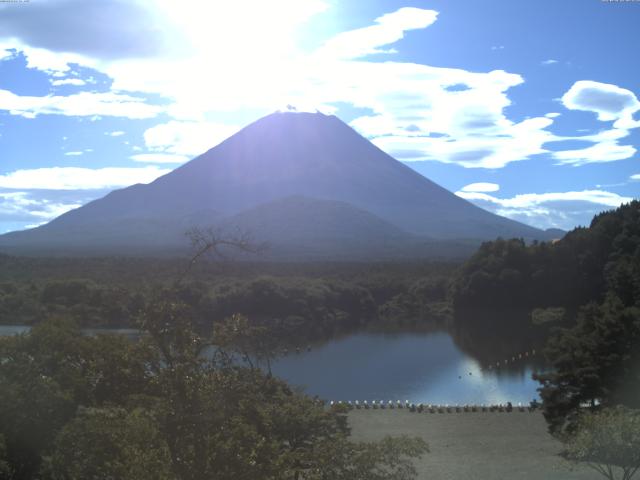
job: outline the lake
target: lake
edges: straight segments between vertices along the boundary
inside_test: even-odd
[[[385,400],[396,400],[434,404],[460,404],[527,403],[538,396],[537,391],[539,384],[530,378],[535,368],[531,363],[516,361],[509,371],[483,368],[478,361],[458,348],[449,334],[445,332],[388,334],[376,333],[357,333],[327,342],[308,351],[290,354],[276,360],[272,366],[273,373],[295,385],[304,387],[307,393],[329,400]],[[135,335],[138,331],[129,329],[85,329],[87,334],[106,333],[115,333]],[[0,335],[10,335],[27,331],[29,327],[21,326],[0,326]]]
[[[361,333],[334,340],[312,350],[286,356],[277,360],[272,367],[273,373],[295,385],[304,386],[307,393],[329,400],[394,400],[409,401],[415,403],[452,404],[527,403],[538,396],[537,389],[540,384],[530,379],[535,367],[522,361],[509,371],[481,368],[479,362],[461,351],[447,332],[431,333],[409,333],[393,334]]]
[[[125,328],[84,328],[80,331],[86,335],[109,334],[119,334],[128,336],[133,338],[137,337],[140,333],[139,329]],[[23,325],[0,325],[0,336],[15,335],[28,332],[31,327]]]

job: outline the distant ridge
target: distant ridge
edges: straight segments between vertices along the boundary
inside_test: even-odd
[[[500,236],[543,240],[557,237],[557,232],[546,232],[488,212],[451,193],[385,153],[336,117],[321,114],[285,112],[268,115],[249,125],[217,146],[148,185],[139,184],[112,192],[102,198],[64,214],[45,225],[33,229],[0,236],[0,250],[26,252],[44,249],[69,253],[105,252],[174,251],[186,245],[183,233],[192,226],[238,226],[252,233],[257,240],[269,240],[273,251],[286,258],[289,251],[299,259],[306,255],[330,258],[366,255],[392,257],[451,255],[444,250],[470,251],[470,245]]]

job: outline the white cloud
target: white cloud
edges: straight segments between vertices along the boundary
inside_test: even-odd
[[[484,182],[478,182],[476,183],[469,184],[463,187],[460,191],[463,192],[497,192],[500,188],[499,184]]]
[[[18,222],[24,225],[30,223],[37,225],[52,219],[74,208],[80,207],[81,203],[75,202],[59,202],[46,199],[36,198],[32,197],[29,192],[18,191],[20,192],[0,192],[0,218],[2,218],[0,225],[9,221]]]
[[[136,154],[129,157],[136,162],[151,163],[168,163],[172,164],[177,163],[183,163],[190,159],[189,157],[168,153],[149,153],[145,154]]]
[[[556,64],[558,63],[558,60],[552,59],[548,59],[541,62],[541,64],[545,66]]]
[[[556,118],[560,116],[561,114],[557,112],[552,112],[545,114],[545,117],[550,118]]]
[[[591,81],[582,80],[575,83],[565,94],[561,100],[565,107],[572,110],[578,110],[596,113],[600,121],[616,121],[615,128],[634,128],[640,126],[640,122],[633,121],[633,114],[640,110],[640,103],[633,92],[615,85]]]
[[[634,174],[630,176],[630,179],[633,180],[640,180],[640,174]]]
[[[57,86],[68,85],[79,86],[83,86],[87,84],[84,80],[77,78],[69,78],[65,79],[52,80],[50,85]]]
[[[634,112],[640,111],[640,103],[633,92],[614,85],[590,81],[578,81],[565,93],[561,100],[564,106],[569,109],[592,112],[597,114],[600,121],[614,121],[612,128],[590,135],[559,137],[551,141],[578,140],[595,143],[590,146],[577,149],[554,151],[551,156],[560,164],[578,166],[593,163],[602,163],[623,160],[633,157],[638,150],[632,145],[622,145],[618,142],[630,135],[630,129],[640,127],[640,122],[633,119]]]
[[[10,189],[47,190],[89,190],[104,189],[128,186],[137,183],[148,183],[169,172],[169,169],[162,169],[155,166],[127,168],[110,167],[94,169],[75,167],[56,167],[19,170],[0,175],[0,188]]]
[[[1,44],[0,45],[0,61],[9,60],[15,58],[16,54],[15,50],[7,48]]]
[[[116,137],[124,135],[126,133],[123,131],[112,131],[110,132],[105,132],[105,135],[110,135],[108,136]]]
[[[585,190],[581,191],[577,191],[535,194],[520,194],[508,199],[501,199],[478,192],[456,192],[457,195],[469,200],[486,200],[507,208],[530,208],[544,203],[560,201],[583,201],[611,207],[618,207],[620,204],[632,201],[632,197],[624,197],[614,193],[600,190]]]
[[[505,117],[496,103],[504,95],[500,92],[481,88],[469,93],[469,97],[478,95],[478,104],[480,99],[494,102],[472,112],[462,107],[456,108],[455,101],[450,111],[446,110],[447,97],[449,93],[441,91],[437,100],[438,107],[432,109],[429,117],[411,123],[419,128],[422,134],[408,133],[405,125],[404,132],[398,129],[390,135],[382,135],[371,139],[375,144],[397,158],[404,161],[430,160],[461,165],[468,168],[501,168],[512,162],[524,160],[534,155],[547,152],[543,145],[555,137],[544,129],[553,123],[551,119],[539,117],[524,120],[519,123],[512,122]],[[371,135],[360,118],[352,124],[363,133]],[[402,119],[394,118],[387,122],[402,125]]]
[[[78,156],[83,155],[84,152],[82,151],[71,151],[63,153],[65,154],[63,155],[67,156]]]
[[[171,121],[167,123],[157,125],[146,130],[144,136],[146,146],[152,151],[183,155],[192,157],[203,153],[235,133],[240,129],[236,126],[210,122],[187,122]]]
[[[637,151],[633,146],[627,145],[620,145],[615,141],[602,141],[590,147],[580,149],[559,151],[552,154],[553,158],[559,161],[558,163],[568,165],[579,166],[592,163],[603,163],[617,161],[631,158]]]
[[[481,192],[466,192],[461,190],[455,194],[497,214],[533,225],[540,228],[557,228],[570,229],[579,224],[587,226],[594,215],[606,209],[616,208],[622,204],[630,202],[633,198],[619,195],[615,193],[601,190],[592,190],[546,193],[538,194],[520,194],[510,198],[500,198]]]
[[[381,50],[380,47],[392,44],[403,38],[405,31],[425,28],[432,24],[436,21],[439,12],[417,8],[405,7],[392,13],[386,14],[376,19],[374,25],[341,33],[335,36],[325,43],[317,52],[318,56],[331,58],[332,60],[341,59],[353,59],[373,54],[388,53],[396,53],[393,51]]]
[[[53,114],[71,116],[87,116],[91,117],[97,115],[123,117],[134,119],[141,119],[154,117],[163,111],[163,107],[148,104],[141,98],[110,92],[103,93],[83,92],[67,96],[57,96],[51,95],[39,97],[35,96],[19,96],[7,90],[0,90],[0,110],[8,111],[13,115],[19,115],[30,119],[42,114]]]

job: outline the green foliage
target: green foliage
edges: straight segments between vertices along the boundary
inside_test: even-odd
[[[614,293],[626,304],[630,305],[640,301],[640,201],[634,201],[615,210],[595,216],[589,228],[577,228],[555,243],[534,243],[528,246],[521,240],[505,240],[501,239],[483,244],[476,254],[461,268],[452,285],[452,297],[455,309],[484,307],[505,308],[566,307],[572,310],[590,301],[601,301],[609,290]]]
[[[549,340],[545,353],[551,362],[550,372],[536,376],[542,385],[540,392],[543,400],[544,412],[552,432],[557,433],[575,428],[575,421],[581,405],[611,405],[626,405],[633,408],[640,408],[640,378],[637,372],[640,365],[640,310],[636,307],[626,307],[617,297],[610,297],[600,306],[592,304],[582,309],[576,326],[561,331]]]
[[[168,480],[175,477],[171,475],[168,449],[155,421],[146,410],[138,409],[128,411],[120,407],[81,409],[76,417],[62,428],[55,441],[53,452],[45,460],[43,468],[43,476],[53,479],[78,480],[111,478],[125,480]]]
[[[576,462],[585,462],[609,480],[615,480],[617,470],[621,472],[621,480],[630,480],[640,468],[640,411],[620,408],[607,409],[594,413],[584,414],[580,419],[576,433],[568,442],[566,448],[566,454],[568,458]]]
[[[559,307],[550,307],[548,308],[540,308],[534,309],[531,313],[531,320],[534,325],[561,324],[564,320],[566,316],[566,309]]]
[[[73,323],[59,320],[42,322],[28,334],[0,339],[0,467],[7,479],[157,478],[194,480],[204,478],[232,479],[373,478],[415,478],[410,459],[426,451],[422,440],[401,439],[387,440],[379,444],[350,443],[345,413],[325,409],[318,401],[291,389],[287,384],[257,368],[246,368],[229,361],[230,352],[220,348],[265,351],[268,345],[260,337],[263,330],[252,327],[243,317],[235,316],[216,328],[218,346],[214,346],[215,335],[198,333],[194,326],[198,311],[180,300],[180,290],[161,290],[140,316],[141,325],[148,333],[135,343],[116,336],[83,336]],[[332,477],[327,472],[336,472],[340,475]]]
[[[155,300],[157,292],[171,286],[180,300],[193,308],[194,321],[203,329],[209,328],[211,321],[218,321],[237,313],[247,316],[253,324],[266,327],[294,346],[327,338],[382,321],[383,328],[445,321],[448,316],[447,289],[452,266],[445,264],[304,264],[249,264],[239,263],[220,265],[205,262],[193,265],[187,280],[174,286],[175,275],[185,268],[178,260],[122,259],[33,259],[2,257],[0,265],[0,324],[17,325],[34,325],[48,318],[67,318],[84,327],[133,327],[142,309]]]
[[[86,337],[81,335],[75,323],[61,320],[53,320],[36,325],[29,334],[0,338],[0,434],[4,434],[7,445],[7,454],[17,478],[29,478],[38,469],[42,453],[50,446],[58,431],[74,417],[78,405],[99,405],[126,401],[131,395],[144,393],[149,377],[146,367],[147,353],[141,345],[128,342],[123,337],[109,336]]]
[[[222,319],[237,313],[247,316],[255,323],[261,323],[276,330],[285,331],[291,336],[306,339],[314,339],[327,337],[341,331],[348,331],[377,317],[376,306],[369,292],[364,288],[337,280],[296,278],[288,279],[263,276],[249,281],[229,283],[218,286],[210,296],[208,310],[211,318]]]

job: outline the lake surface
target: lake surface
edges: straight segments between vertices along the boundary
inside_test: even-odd
[[[139,329],[123,328],[82,328],[82,333],[86,335],[109,334],[119,334],[128,336],[133,338],[137,337],[140,333]],[[16,335],[28,332],[31,328],[30,326],[20,325],[0,325],[0,336]]]
[[[295,385],[304,386],[307,393],[329,400],[385,400],[419,402],[431,404],[458,404],[527,403],[538,396],[537,389],[540,385],[531,379],[534,367],[525,363],[520,364],[517,372],[482,369],[478,362],[464,353],[456,346],[448,332],[433,333],[418,333],[384,334],[360,333],[332,341],[310,351],[286,356],[277,360],[272,367],[273,373]]]
[[[538,396],[537,389],[539,384],[530,378],[535,369],[532,365],[521,362],[511,371],[482,369],[479,362],[458,348],[449,334],[445,332],[431,333],[406,333],[396,334],[358,333],[331,341],[307,351],[279,358],[272,365],[273,373],[295,385],[303,387],[307,393],[329,400],[385,400],[408,400],[413,403],[440,404],[460,404],[527,403]],[[115,333],[136,336],[137,330],[127,329],[85,329],[86,334]],[[29,326],[0,326],[0,335],[11,335],[29,331]]]

